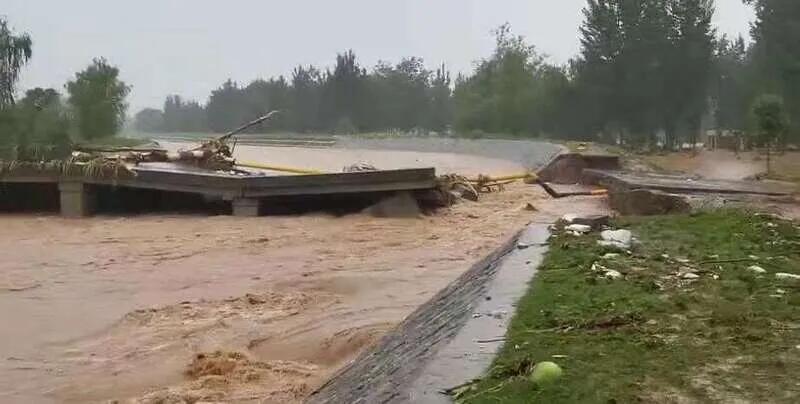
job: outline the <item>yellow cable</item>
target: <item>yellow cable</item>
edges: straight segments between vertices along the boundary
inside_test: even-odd
[[[525,173],[523,174],[515,174],[504,176],[497,177],[489,176],[480,176],[477,178],[469,179],[469,181],[474,183],[489,182],[509,181],[523,179],[531,178],[535,179],[536,175],[532,173]]]
[[[296,174],[307,175],[324,174],[324,172],[317,170],[283,166],[273,165],[251,162],[245,162],[237,161],[236,165],[238,166],[273,171],[291,173]]]

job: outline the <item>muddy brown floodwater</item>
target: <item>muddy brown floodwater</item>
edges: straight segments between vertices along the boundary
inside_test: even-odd
[[[565,212],[603,203],[597,199],[579,199],[567,204],[550,202],[538,188],[514,183],[504,192],[486,195],[480,203],[462,203],[433,215],[410,219],[375,218],[364,214],[335,217],[319,214],[300,216],[241,218],[225,216],[156,215],[68,220],[56,216],[2,215],[0,233],[0,311],[4,318],[0,341],[0,402],[175,402],[201,399],[240,402],[297,402],[452,280],[529,221],[548,221]],[[478,167],[487,173],[515,168],[505,163]],[[524,209],[528,202],[540,209],[537,213]]]

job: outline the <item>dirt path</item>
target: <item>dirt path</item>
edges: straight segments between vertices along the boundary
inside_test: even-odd
[[[665,170],[689,173],[710,179],[731,180],[739,180],[759,174],[765,170],[764,162],[754,161],[754,156],[748,153],[742,153],[738,155],[732,152],[723,150],[715,151],[701,151],[696,155],[687,152],[683,153],[672,153],[662,156],[647,156],[646,160]]]
[[[509,186],[506,192],[487,195],[480,203],[463,203],[433,216],[410,219],[380,219],[361,214],[337,218],[324,215],[249,218],[190,216],[99,217],[72,221],[53,216],[3,216],[0,250],[8,252],[0,264],[0,309],[8,326],[0,335],[0,402],[102,402],[115,399],[148,402],[176,402],[198,398],[244,402],[296,402],[470,266],[529,221],[548,221],[568,210],[580,210],[580,203],[553,203],[537,188],[519,184]],[[423,164],[493,173],[521,168],[515,163],[478,157],[453,160],[438,153],[380,155],[378,166],[406,165],[411,157]],[[253,150],[254,158],[281,156],[280,163],[321,162],[313,152],[300,159],[287,157],[286,148]],[[524,209],[528,201],[539,208],[539,213]],[[342,160],[331,159],[329,167],[342,167]],[[349,150],[339,157],[353,158]]]

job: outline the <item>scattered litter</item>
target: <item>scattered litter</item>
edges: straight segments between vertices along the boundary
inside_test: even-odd
[[[671,257],[667,254],[663,254],[662,253],[661,258],[665,260],[669,260],[670,258]]]
[[[781,294],[782,295],[786,293],[786,291],[782,289],[776,289],[775,293],[777,294]]]
[[[775,276],[777,279],[784,280],[800,280],[800,275],[785,273],[776,273]]]
[[[497,319],[503,319],[507,314],[508,313],[504,310],[495,310],[491,312],[490,311],[489,315],[494,318]]]
[[[570,225],[565,227],[565,231],[566,230],[573,233],[573,234],[578,233],[578,235],[580,235],[588,233],[591,231],[592,227],[587,225],[577,224],[572,224]]]
[[[615,270],[611,270],[609,269],[604,273],[604,277],[608,278],[609,279],[618,279],[622,277],[622,274],[619,272]]]
[[[770,222],[765,225],[769,228],[777,228],[778,226],[777,224]]]
[[[690,260],[685,258],[676,258],[675,261],[683,264],[687,264],[690,263]]]
[[[582,216],[574,218],[572,221],[573,224],[578,224],[590,226],[593,229],[600,229],[604,227],[609,225],[610,219],[609,215],[589,215],[587,216]]]
[[[475,341],[476,343],[483,344],[489,343],[502,342],[506,340],[506,338],[504,337],[496,337],[498,338],[484,339],[480,339]]]
[[[631,247],[633,239],[632,233],[628,230],[608,230],[601,232],[602,240],[598,240],[598,244],[605,247],[611,247],[626,250]]]
[[[364,162],[360,162],[343,168],[342,172],[347,173],[367,172],[372,171],[379,171],[376,167],[368,163]]]
[[[565,214],[561,219],[568,223],[572,223],[576,218],[577,220],[578,215],[574,214]]]
[[[700,278],[700,276],[695,273],[689,272],[690,273],[686,273],[681,277],[684,279],[691,280]]]
[[[747,268],[747,269],[752,272],[759,274],[763,274],[767,272],[764,268],[761,267],[756,265],[753,265]]]
[[[595,263],[592,264],[591,269],[593,272],[606,271],[607,269],[607,268],[595,262]]]
[[[760,259],[758,256],[754,255],[750,255],[747,257],[751,260],[756,261]]]
[[[602,258],[602,259],[607,260],[615,259],[619,257],[620,255],[616,253],[606,253]]]
[[[568,358],[568,355],[562,355],[556,354],[558,355],[553,355],[550,357],[557,359],[564,359]]]

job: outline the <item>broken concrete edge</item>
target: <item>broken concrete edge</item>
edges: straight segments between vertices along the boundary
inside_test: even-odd
[[[491,253],[473,265],[459,277],[408,316],[373,347],[363,353],[345,367],[337,372],[324,384],[314,391],[308,399],[309,403],[367,402],[387,402],[398,398],[399,392],[409,389],[431,358],[454,337],[469,319],[501,261],[516,248],[524,229],[517,232]]]
[[[560,184],[574,184],[582,182],[583,174],[586,169],[596,169],[615,170],[621,168],[620,156],[609,154],[588,154],[568,152],[563,152],[556,155],[551,159],[537,171],[537,175],[542,181]]]

